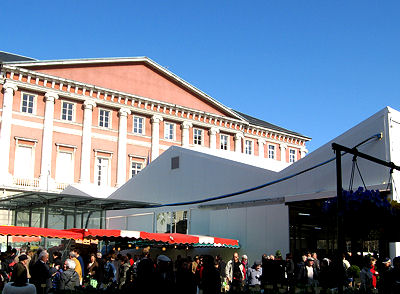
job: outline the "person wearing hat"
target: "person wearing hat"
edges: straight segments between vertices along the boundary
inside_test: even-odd
[[[318,279],[318,272],[316,268],[315,266],[314,268],[314,258],[312,257],[307,257],[304,266],[301,266],[298,273],[297,279],[300,284],[309,289],[314,287],[317,283]]]
[[[23,254],[18,257],[18,263],[15,264],[13,268],[11,279],[12,282],[15,282],[16,280],[20,280],[21,278],[27,280],[28,276],[27,273],[27,269],[26,267],[28,263],[28,259],[27,255]]]
[[[6,284],[5,285],[3,289],[2,294],[17,294],[21,293],[26,294],[37,294],[35,285],[31,284],[30,285],[27,281],[26,273],[26,269],[25,270],[25,274],[16,275],[13,280],[13,281]],[[24,256],[22,262],[19,260],[18,264],[21,263],[27,263],[28,259],[24,259]],[[19,269],[23,271],[22,267],[26,268],[24,265]]]
[[[391,265],[391,259],[389,258],[384,258],[381,262],[379,270],[380,276],[379,280],[378,281],[378,289],[380,293],[389,293],[388,291],[387,280],[389,280],[389,276],[390,276],[393,269]]]
[[[155,271],[154,280],[153,280],[155,288],[153,293],[174,293],[175,287],[175,279],[172,265],[171,260],[168,256],[164,255],[159,255],[157,258],[157,265]]]
[[[248,271],[247,280],[250,293],[257,293],[260,291],[261,281],[262,271],[261,260],[256,260],[258,261],[255,261],[252,267],[248,269]]]

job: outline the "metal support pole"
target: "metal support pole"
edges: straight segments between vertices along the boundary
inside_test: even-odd
[[[337,243],[338,248],[337,255],[337,266],[339,275],[338,284],[338,294],[343,294],[343,281],[342,279],[344,275],[343,261],[342,256],[344,254],[345,246],[345,242],[343,228],[343,215],[344,211],[343,202],[342,176],[341,157],[341,151],[336,149],[336,167],[337,189],[337,237],[338,245]]]
[[[103,224],[104,212],[102,209],[100,212],[100,229],[103,229]]]
[[[45,207],[44,220],[44,228],[48,228],[49,220],[49,204],[47,203]],[[48,240],[46,236],[44,239],[44,247],[47,249]]]
[[[77,221],[76,217],[77,213],[76,215],[76,209],[74,210],[73,221],[73,228],[77,228]]]
[[[17,226],[17,218],[18,212],[16,209],[14,212],[14,226]]]
[[[32,227],[32,209],[30,209],[29,212],[29,216],[28,221],[29,227]]]

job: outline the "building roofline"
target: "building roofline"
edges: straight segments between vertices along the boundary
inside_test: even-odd
[[[70,65],[93,64],[105,64],[133,62],[143,62],[147,64],[173,79],[180,84],[191,91],[202,97],[209,102],[214,105],[233,116],[235,119],[243,120],[243,118],[235,112],[212,97],[191,84],[166,68],[162,66],[153,60],[145,56],[139,57],[125,57],[103,58],[95,58],[73,59],[58,60],[28,61],[4,62],[4,64],[17,66],[20,67],[51,66],[62,65]]]

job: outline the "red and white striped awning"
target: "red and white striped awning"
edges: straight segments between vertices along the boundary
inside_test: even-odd
[[[84,238],[92,238],[102,240],[116,240],[120,239],[131,240],[141,240],[165,243],[171,245],[188,245],[196,247],[218,247],[239,248],[239,240],[214,237],[209,236],[191,235],[175,233],[152,233],[140,231],[118,230],[94,229],[70,229],[69,231],[77,232],[82,234]]]
[[[17,236],[40,237],[56,238],[63,239],[72,239],[76,240],[78,239],[82,239],[82,233],[75,232],[66,230],[61,230],[45,228],[30,227],[14,226],[0,226],[0,236]]]
[[[41,237],[67,239],[82,240],[86,239],[109,240],[113,241],[114,240],[140,240],[169,245],[182,245],[194,247],[216,247],[239,248],[239,244],[238,240],[206,236],[181,234],[177,233],[152,233],[140,231],[118,230],[96,229],[75,229],[61,230],[45,228],[12,226],[0,226],[0,236],[13,236],[36,237]]]

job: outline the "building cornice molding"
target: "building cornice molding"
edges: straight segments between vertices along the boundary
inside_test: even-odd
[[[153,68],[172,79],[178,83],[185,88],[206,100],[239,120],[243,120],[243,118],[228,107],[224,105],[204,92],[194,86],[169,70],[159,64],[153,60],[147,57],[143,56],[144,57],[136,57],[114,58],[95,58],[81,59],[59,60],[39,61],[17,62],[13,62],[5,63],[11,66],[22,67],[47,66],[61,65],[65,65],[106,64],[115,63],[113,64],[124,63],[144,63]]]
[[[271,141],[275,141],[281,143],[285,138],[294,144],[298,143],[298,146],[302,146],[311,139],[307,137],[293,135],[259,126],[253,126],[249,122],[214,114],[144,97],[87,84],[65,79],[7,65],[3,65],[3,73],[6,77],[9,72],[10,76],[4,80],[5,83],[12,82],[20,88],[45,93],[50,89],[61,97],[71,98],[80,101],[85,101],[89,100],[100,106],[107,106],[111,108],[119,109],[123,106],[129,109],[134,113],[139,113],[150,117],[154,115],[159,115],[170,120],[179,122],[188,121],[197,126],[207,128],[215,126],[226,132],[233,134],[240,131],[246,136],[257,138],[261,137]],[[43,85],[39,85],[39,81],[43,81]],[[26,81],[22,81],[23,77],[26,77]],[[63,90],[65,86],[68,90]],[[57,90],[56,85],[59,87]]]

